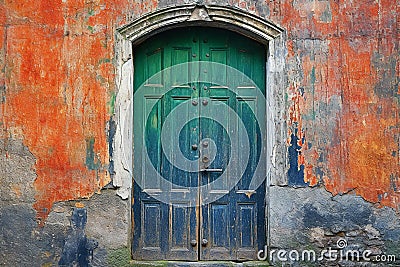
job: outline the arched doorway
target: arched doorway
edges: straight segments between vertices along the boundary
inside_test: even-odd
[[[134,49],[134,67],[135,71],[134,94],[134,196],[133,213],[134,217],[133,256],[137,259],[199,260],[243,260],[256,259],[256,253],[266,245],[265,202],[265,156],[263,144],[265,136],[265,58],[266,50],[263,45],[233,32],[214,28],[188,27],[166,31],[150,38]],[[248,188],[257,178],[261,181],[253,188]]]
[[[266,113],[266,54],[268,42],[278,35],[281,29],[271,23],[236,9],[224,7],[184,6],[160,10],[147,15],[119,30],[134,47],[134,86],[133,120],[134,128],[134,178],[132,198],[133,238],[132,244],[133,258],[141,260],[247,260],[256,259],[257,251],[263,249],[267,241],[266,218],[266,186],[264,180],[266,176]]]

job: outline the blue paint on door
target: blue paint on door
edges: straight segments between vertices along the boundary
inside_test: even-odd
[[[132,250],[134,259],[158,260],[255,260],[257,251],[264,248],[266,241],[265,217],[266,193],[265,182],[255,190],[249,190],[249,186],[258,165],[265,171],[265,159],[261,159],[262,133],[265,129],[264,123],[259,121],[254,113],[265,114],[265,103],[256,95],[259,89],[265,97],[265,47],[236,33],[212,28],[192,27],[164,32],[150,39],[135,49],[135,91],[139,88],[146,90],[139,100],[135,94],[134,135],[134,174],[133,213],[134,223]],[[151,76],[176,64],[196,61],[221,63],[226,69],[215,69],[213,65],[201,63],[198,68],[182,64],[175,73],[166,71],[148,81]],[[177,119],[170,122],[166,119],[185,103],[190,103],[180,110]],[[233,136],[247,136],[248,144],[233,143]],[[185,158],[185,166],[177,166],[173,156],[180,154]],[[191,160],[199,160],[199,170],[187,171]],[[244,77],[229,77],[228,66],[236,69]],[[203,186],[197,195],[189,195],[189,189]],[[163,131],[167,131],[172,138],[162,142]],[[168,194],[169,202],[161,201],[163,194]],[[248,160],[241,155],[243,150],[248,150]],[[223,121],[212,119],[215,111]],[[185,120],[185,125],[179,129],[179,119]],[[243,172],[237,168],[246,160]],[[252,84],[246,83],[245,75],[251,78]],[[174,84],[173,88],[164,88],[167,83]],[[230,88],[233,79],[238,87]],[[239,119],[244,126],[244,132],[239,126]],[[238,118],[232,119],[232,110]],[[260,172],[264,179],[267,174]],[[156,179],[157,174],[164,179]],[[232,180],[238,181],[230,186]],[[169,151],[173,152],[170,159]]]

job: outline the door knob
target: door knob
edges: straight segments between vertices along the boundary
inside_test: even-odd
[[[197,245],[197,241],[195,240],[191,240],[190,242],[191,246],[195,247]]]
[[[208,242],[208,240],[206,239],[202,239],[202,243],[201,241],[202,246],[207,246]]]

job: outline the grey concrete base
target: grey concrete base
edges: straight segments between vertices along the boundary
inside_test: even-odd
[[[141,267],[153,266],[160,267],[209,267],[207,266],[216,267],[254,267],[258,266],[260,267],[267,266],[271,266],[267,262],[261,261],[252,261],[239,263],[235,262],[225,261],[211,261],[193,262],[171,261],[132,261],[130,266]]]

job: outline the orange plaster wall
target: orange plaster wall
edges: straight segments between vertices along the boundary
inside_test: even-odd
[[[304,180],[309,186],[324,185],[332,194],[341,194],[352,190],[367,200],[398,208],[400,192],[399,117],[399,41],[398,36],[399,8],[393,0],[365,1],[361,0],[345,1],[276,0],[263,3],[268,9],[267,18],[278,23],[287,30],[288,93],[288,138],[297,129],[296,133],[301,149],[298,159],[299,166],[304,166]],[[109,182],[108,160],[107,122],[112,114],[112,101],[114,93],[114,39],[116,28],[126,23],[126,19],[154,10],[159,3],[154,0],[143,1],[123,0],[79,0],[51,1],[4,0],[0,6],[0,85],[7,88],[0,93],[5,98],[0,107],[4,138],[21,138],[36,158],[35,168],[37,176],[34,186],[36,190],[36,208],[39,220],[45,218],[54,202],[90,196]],[[257,8],[252,1],[232,1],[235,5],[257,13]],[[329,103],[335,98],[342,100],[330,117]],[[380,84],[390,86],[384,93],[374,90]],[[326,49],[316,48],[318,44],[326,45]],[[332,133],[327,139],[324,134],[327,130]],[[397,63],[393,74],[393,61]]]
[[[399,5],[394,1],[387,0],[371,1],[301,1],[275,1],[269,4],[272,12],[271,20],[280,21],[288,31],[288,60],[298,60],[300,65],[298,71],[303,74],[300,82],[289,77],[289,115],[287,119],[289,127],[289,137],[295,127],[301,148],[298,158],[298,166],[304,166],[304,181],[311,186],[322,184],[334,195],[352,191],[367,200],[400,209],[400,138],[399,37],[398,33],[399,17]],[[328,105],[334,97],[341,100],[338,113]],[[328,48],[321,53],[312,43],[324,43]],[[325,138],[326,132],[332,132],[329,139]],[[328,121],[334,122],[335,126],[330,128]],[[324,13],[331,14],[331,18],[323,17]],[[321,103],[328,107],[323,110]],[[315,76],[312,82],[312,71]]]
[[[88,197],[99,190],[111,180],[107,171],[109,160],[108,153],[107,122],[110,118],[113,106],[111,101],[114,90],[114,39],[116,28],[124,23],[125,17],[131,12],[132,4],[129,0],[93,1],[55,1],[41,0],[35,1],[17,0],[6,0],[0,4],[0,47],[1,63],[5,65],[0,76],[0,85],[6,84],[5,102],[1,104],[1,113],[4,138],[20,138],[36,158],[35,170],[37,175],[34,185],[36,192],[36,201],[34,205],[39,220],[44,219],[50,211],[53,202]],[[88,159],[88,152],[93,156]]]

